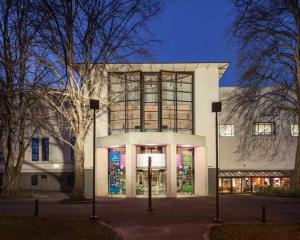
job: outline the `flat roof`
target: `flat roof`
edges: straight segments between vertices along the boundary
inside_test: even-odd
[[[217,68],[219,72],[219,79],[221,78],[227,69],[229,65],[229,62],[158,62],[150,63],[152,62],[148,63],[116,63],[108,64],[108,69],[109,67],[111,71],[115,69],[119,69],[116,71],[139,71],[150,72],[165,71],[192,72],[196,70],[194,69],[205,68]]]

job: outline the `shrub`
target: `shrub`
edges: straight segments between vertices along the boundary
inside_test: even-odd
[[[267,196],[271,196],[288,197],[300,197],[300,193],[298,192],[294,192],[288,189],[280,187],[276,187],[268,186],[266,187],[261,187],[257,190],[257,194],[260,195]]]

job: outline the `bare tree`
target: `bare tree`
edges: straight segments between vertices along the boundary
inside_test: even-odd
[[[42,84],[42,80],[45,74],[43,66],[38,62],[36,39],[39,27],[38,20],[34,13],[34,3],[30,0],[19,1],[11,0],[1,0],[0,3],[0,116],[1,138],[1,144],[5,166],[4,177],[4,185],[3,194],[8,195],[13,195],[19,193],[19,185],[21,170],[24,160],[25,152],[30,143],[30,136],[36,132],[38,128],[38,118],[32,115],[39,116],[41,110],[38,98],[34,91]],[[40,51],[39,56],[44,52]]]
[[[233,0],[236,11],[236,15],[231,30],[235,39],[239,45],[239,68],[241,72],[241,76],[239,82],[239,87],[233,96],[229,97],[228,101],[232,105],[231,114],[239,118],[243,121],[245,133],[244,136],[248,136],[253,127],[251,125],[255,120],[260,119],[299,124],[300,120],[299,108],[300,106],[300,8],[298,0],[280,0],[276,1],[268,0]],[[297,139],[298,140],[294,169],[292,177],[292,186],[295,190],[300,191],[300,135]],[[249,142],[247,138],[243,138],[242,145],[246,146]],[[265,140],[270,144],[271,139]],[[257,144],[262,144],[258,140]]]
[[[53,76],[58,81],[45,95],[47,101],[53,110],[59,113],[62,117],[64,124],[59,125],[56,132],[64,142],[74,149],[75,167],[75,176],[74,197],[78,199],[84,198],[84,143],[92,119],[92,115],[89,106],[89,98],[100,99],[100,110],[98,116],[105,112],[112,100],[106,95],[108,78],[105,72],[109,63],[127,62],[134,56],[149,57],[148,46],[153,42],[153,38],[148,28],[149,21],[156,16],[160,9],[159,0],[128,0],[124,1],[118,0],[92,0],[88,1],[80,0],[42,0],[40,11],[47,18],[45,26],[41,32],[41,36],[46,47],[52,52],[47,59],[47,67],[52,70]],[[75,137],[76,141],[74,145],[66,135]]]

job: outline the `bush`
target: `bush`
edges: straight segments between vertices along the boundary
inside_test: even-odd
[[[298,192],[294,192],[288,189],[280,187],[276,187],[268,186],[266,187],[260,187],[257,191],[257,195],[270,196],[288,197],[300,197],[300,193]]]

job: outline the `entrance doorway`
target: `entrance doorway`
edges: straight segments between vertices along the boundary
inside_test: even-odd
[[[152,195],[166,195],[166,170],[153,169],[152,172]],[[148,170],[137,170],[137,195],[148,195],[148,191],[149,187],[148,182]]]
[[[147,196],[149,188],[148,181],[148,159],[151,158],[152,162],[152,180],[151,184],[152,188],[152,195],[159,196],[166,196],[167,192],[167,184],[166,161],[166,146],[158,146],[155,145],[151,146],[137,146],[137,157],[136,192],[137,196]]]

